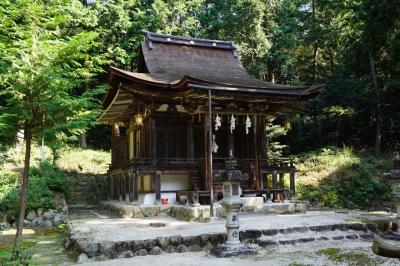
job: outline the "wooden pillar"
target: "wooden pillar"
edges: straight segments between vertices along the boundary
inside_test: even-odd
[[[155,193],[156,203],[158,206],[161,202],[161,173],[158,171],[156,171],[155,176]]]
[[[136,170],[133,175],[133,193],[132,191],[133,197],[133,202],[138,204],[139,202],[139,174],[138,170]]]
[[[229,132],[228,143],[228,153],[227,157],[229,157],[231,153],[232,150],[232,155],[235,156],[234,138],[234,130],[232,133],[228,127]]]
[[[113,124],[112,129],[112,140],[111,147],[112,145],[111,154],[111,160],[112,164],[115,163],[116,163],[117,158],[116,147],[118,146],[120,134],[119,127],[117,124]]]
[[[258,127],[259,127],[258,117],[257,115],[253,115],[253,137],[254,153],[256,171],[257,189],[262,189],[261,183],[261,179],[260,158],[260,144],[259,131]]]
[[[279,173],[279,185],[280,187],[278,188],[283,189],[284,189],[284,173]]]
[[[111,178],[112,178],[110,174],[108,175],[107,176],[107,183],[108,187],[106,188],[108,188],[107,195],[107,199],[110,200],[112,199],[112,190],[111,181],[112,183]]]
[[[118,177],[118,200],[121,201],[122,201],[122,180],[120,174]]]
[[[207,114],[204,114],[203,117],[203,121],[204,139],[204,178],[203,183],[204,181],[205,190],[210,190],[209,177],[208,164],[208,130],[209,126],[208,123]]]
[[[260,116],[259,121],[260,119],[260,148],[259,146],[260,169],[263,168],[265,168],[266,162],[266,148],[265,137],[266,133],[265,126],[265,118],[264,116]],[[263,179],[265,178],[263,177],[260,172],[260,185],[263,190],[265,187],[265,182],[267,182],[268,181]]]
[[[129,194],[130,188],[128,175],[126,174],[124,174],[123,177],[124,183],[123,181],[124,185],[124,193],[125,201],[128,202],[129,202]]]
[[[290,172],[290,195],[291,199],[295,199],[295,172],[296,171],[292,170]]]
[[[155,161],[157,160],[156,149],[157,142],[156,137],[156,125],[155,121],[153,117],[149,117],[150,131],[149,141],[150,143],[150,157]]]
[[[284,191],[282,192],[285,198],[285,200],[287,200],[287,196],[284,190],[284,173],[279,173],[279,189],[281,189]],[[278,198],[279,202],[281,199],[279,196]]]
[[[194,143],[193,126],[194,118],[192,117],[188,120],[187,127],[187,159],[190,161],[194,159]]]
[[[118,176],[114,176],[114,193],[115,191],[114,198],[115,200],[119,200],[119,189]]]
[[[277,189],[277,173],[275,169],[272,173],[272,188],[273,190]],[[275,190],[272,194],[274,195],[272,200],[274,200],[275,196],[274,198],[275,194]]]

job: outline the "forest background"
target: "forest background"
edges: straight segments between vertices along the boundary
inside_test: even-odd
[[[22,185],[22,192],[27,189],[32,145],[44,143],[51,149],[53,163],[57,163],[62,149],[68,145],[86,148],[109,150],[111,130],[108,126],[96,123],[96,118],[101,112],[101,99],[106,90],[109,65],[135,72],[138,59],[138,44],[145,39],[144,31],[212,39],[235,41],[243,65],[250,74],[258,78],[280,84],[297,85],[324,83],[327,89],[310,104],[298,111],[278,118],[269,124],[268,132],[270,157],[297,155],[302,177],[308,180],[299,189],[299,196],[325,206],[340,207],[370,206],[374,199],[387,199],[380,181],[383,172],[389,168],[388,155],[400,148],[400,0],[394,0],[195,0],[102,0],[2,0],[0,7],[0,161],[7,162],[10,148],[25,141],[25,154],[22,178],[7,178],[3,174],[0,192],[1,209],[9,198],[10,187]]]
[[[340,147],[345,145],[361,149],[373,150],[377,153],[399,149],[400,139],[399,87],[400,83],[400,0],[351,0],[341,1],[319,0],[234,0],[140,1],[136,0],[120,1],[36,1],[2,1],[0,12],[1,69],[0,120],[1,147],[5,148],[16,139],[17,131],[27,126],[24,122],[34,120],[31,124],[33,138],[40,140],[44,136],[47,144],[58,149],[60,139],[75,145],[79,134],[81,145],[96,148],[110,149],[109,128],[94,122],[101,109],[99,102],[105,90],[109,65],[135,72],[137,65],[138,45],[145,37],[142,31],[148,31],[187,36],[234,41],[238,48],[243,65],[250,73],[258,78],[281,84],[297,85],[323,83],[327,85],[326,91],[311,104],[299,111],[277,119],[277,123],[289,130],[287,136],[279,140],[290,147],[285,154],[292,154],[311,150],[329,145]],[[15,107],[26,109],[20,98],[29,94],[22,87],[30,87],[32,92],[31,99],[32,110],[22,116],[17,114]],[[55,115],[61,105],[64,111],[60,118]],[[38,89],[28,83],[36,79]]]

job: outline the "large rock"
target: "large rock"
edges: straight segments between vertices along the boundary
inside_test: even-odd
[[[84,253],[82,253],[78,256],[77,263],[80,264],[85,263],[89,261],[89,260],[88,256]]]
[[[55,215],[55,211],[51,209],[49,209],[49,210],[43,213],[42,216],[45,220],[51,220],[53,219]]]
[[[66,215],[68,215],[69,211],[68,207],[66,204],[62,209],[62,213]]]
[[[32,222],[32,226],[35,227],[43,227],[43,221],[44,221],[42,217],[39,217],[35,218]]]
[[[94,257],[96,254],[98,250],[98,245],[89,240],[83,239],[85,240],[80,240],[79,239],[78,244],[81,250],[85,253],[90,257]]]
[[[3,230],[10,228],[12,226],[7,222],[1,222],[0,225],[0,231]]]
[[[24,228],[28,228],[32,226],[32,222],[28,220],[25,219],[23,225]]]
[[[127,251],[124,251],[117,257],[122,258],[130,258],[134,256],[133,252],[130,250],[125,250]]]
[[[160,247],[156,246],[155,246],[151,249],[150,254],[153,255],[160,255],[162,251]]]
[[[116,253],[114,249],[114,242],[108,241],[104,241],[99,244],[99,248],[100,254],[104,254],[106,256],[110,258],[112,258],[116,257]]]
[[[37,219],[37,216],[34,210],[30,210],[26,216],[26,219],[30,221],[33,221],[36,217]]]
[[[38,208],[36,211],[36,213],[37,217],[41,217],[44,211],[42,208]]]
[[[176,250],[178,253],[184,253],[189,251],[189,250],[186,245],[182,244],[178,245],[178,246]]]
[[[51,220],[43,220],[43,224],[42,227],[47,228],[53,227],[53,224]]]
[[[166,249],[167,246],[168,248],[168,246],[170,242],[169,243],[169,238],[167,237],[160,237],[157,239],[158,244],[162,249]]]
[[[55,226],[59,226],[59,225],[64,223],[64,215],[62,213],[59,213],[55,214],[53,221],[53,222]]]
[[[137,252],[138,256],[144,256],[148,255],[147,250],[146,249],[142,249]]]

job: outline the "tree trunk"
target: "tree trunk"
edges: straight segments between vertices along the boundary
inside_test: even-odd
[[[25,144],[26,148],[25,155],[23,175],[22,185],[20,195],[19,211],[19,215],[16,234],[14,243],[13,252],[13,258],[16,258],[20,256],[20,248],[21,240],[22,236],[23,226],[25,216],[26,200],[28,187],[30,162],[31,154],[30,156],[31,150],[32,134],[31,129],[29,124],[25,124]]]
[[[86,132],[84,132],[80,134],[80,147],[86,149],[87,147],[87,143],[86,141],[87,137]]]
[[[313,79],[315,84],[317,82],[318,74],[318,64],[317,60],[318,54],[318,47],[317,40],[314,40],[313,47]],[[316,21],[316,7],[315,0],[313,0],[312,3],[312,13],[313,23],[315,27]]]
[[[376,118],[375,139],[375,153],[378,155],[382,154],[381,153],[381,146],[382,128],[381,130],[382,124],[382,118],[381,97],[378,85],[377,76],[374,60],[371,51],[369,51],[369,57],[371,72],[373,86],[376,94],[376,98],[377,100],[375,118]]]

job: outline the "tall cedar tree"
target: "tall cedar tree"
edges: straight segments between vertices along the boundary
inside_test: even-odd
[[[32,142],[39,136],[47,135],[52,141],[61,140],[63,135],[70,133],[79,133],[96,114],[89,109],[96,109],[96,101],[93,97],[93,91],[80,93],[82,84],[100,70],[98,66],[101,62],[101,58],[95,56],[92,58],[87,56],[97,45],[96,39],[97,33],[89,31],[83,32],[74,29],[80,18],[74,17],[83,7],[79,1],[33,0],[23,0],[11,1],[5,0],[0,2],[0,43],[1,57],[0,66],[2,74],[1,79],[1,91],[0,136],[4,143],[11,143],[18,130],[23,129],[26,148],[22,183],[20,195],[19,214],[13,254],[14,258],[20,256],[20,245],[24,219],[31,158],[30,154]]]

